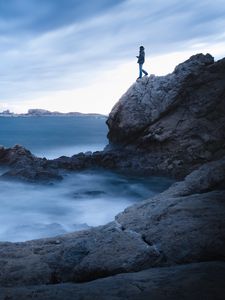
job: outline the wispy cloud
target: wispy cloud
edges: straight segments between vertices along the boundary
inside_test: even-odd
[[[191,48],[193,44],[205,43],[212,44],[218,42],[225,32],[225,7],[222,0],[209,1],[205,0],[189,0],[181,2],[180,0],[132,0],[120,1],[104,0],[88,1],[69,0],[65,1],[53,0],[9,0],[5,3],[0,2],[0,53],[1,57],[0,72],[0,100],[13,101],[17,98],[21,100],[42,93],[43,95],[48,91],[53,91],[79,88],[91,82],[104,70],[113,69],[123,63],[127,63],[134,59],[134,64],[137,49],[141,43],[145,45],[147,53],[153,57],[157,55]]]

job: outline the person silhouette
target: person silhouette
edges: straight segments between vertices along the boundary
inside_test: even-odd
[[[143,72],[146,77],[149,74],[143,69],[143,65],[145,61],[145,54],[144,47],[142,46],[140,46],[139,51],[139,56],[136,56],[138,59],[137,63],[139,64],[139,77],[136,79],[138,79],[142,78],[142,74]]]

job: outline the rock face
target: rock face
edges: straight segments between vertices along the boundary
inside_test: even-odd
[[[205,162],[221,157],[225,152],[225,58],[219,61],[214,63],[213,57],[209,55],[198,54],[176,67],[173,73],[166,76],[157,77],[155,76],[145,77],[133,84],[114,107],[111,112],[107,121],[109,128],[109,132],[108,136],[112,147],[117,145],[137,151],[144,151],[145,155],[145,163],[139,159],[139,163],[145,167],[147,159],[150,166],[153,159],[158,167],[154,167],[160,172],[179,173],[183,176],[187,174],[197,166]]]

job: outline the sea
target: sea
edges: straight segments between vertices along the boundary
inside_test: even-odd
[[[117,172],[94,170],[86,170],[79,172],[69,172],[65,174],[63,180],[50,185],[46,184],[34,184],[8,180],[0,180],[0,241],[7,241],[16,242],[55,236],[104,224],[114,220],[115,215],[131,205],[155,195],[167,189],[173,182],[171,178],[154,177],[126,176]],[[64,155],[69,156],[82,152],[103,150],[108,142],[106,120],[105,116],[73,116],[69,117],[59,116],[49,116],[39,117],[0,117],[0,144],[6,147],[11,147],[16,144],[20,144],[30,150],[34,155],[51,159]],[[0,166],[0,175],[5,172],[4,166]]]

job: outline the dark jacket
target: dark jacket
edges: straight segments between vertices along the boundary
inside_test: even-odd
[[[142,64],[145,62],[145,54],[144,49],[141,49],[139,53],[138,59],[137,63]]]

